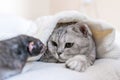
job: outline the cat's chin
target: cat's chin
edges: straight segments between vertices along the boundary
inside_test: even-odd
[[[66,62],[66,60],[62,59],[57,59],[58,61],[62,63]]]

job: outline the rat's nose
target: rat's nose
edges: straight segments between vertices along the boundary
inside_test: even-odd
[[[37,42],[36,40],[38,47],[40,53],[39,54],[45,53],[45,52],[47,48],[46,47],[42,42],[43,41],[38,40]]]

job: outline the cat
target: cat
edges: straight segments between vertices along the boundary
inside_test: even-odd
[[[42,42],[40,40],[30,36],[24,35],[20,35],[18,36],[17,36],[13,38],[5,40],[0,41],[0,80],[3,80],[8,78],[21,72],[27,60],[27,58],[31,56],[35,56],[41,53],[42,54],[44,53],[46,48]]]
[[[60,62],[65,63],[65,66],[70,69],[77,71],[81,71],[81,72],[86,70],[87,68],[93,64],[96,58],[96,49],[95,42],[93,38],[92,34],[89,28],[88,29],[88,25],[84,23],[79,23],[80,22],[76,23],[60,24],[58,24],[57,29],[56,27],[52,34],[48,40],[47,47],[48,45],[48,50],[46,54],[41,57],[41,61],[52,62]]]

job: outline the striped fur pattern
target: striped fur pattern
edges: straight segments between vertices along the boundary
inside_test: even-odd
[[[66,24],[58,24],[56,28],[53,32],[48,41],[48,53],[46,53],[52,56],[52,57],[48,58],[50,57],[45,58],[45,56],[41,58],[42,61],[59,62],[65,63],[65,65],[68,69],[69,68],[73,70],[80,71],[85,71],[87,68],[88,67],[94,63],[96,56],[96,50],[95,43],[89,30],[87,25],[86,24],[76,23],[68,23]],[[54,58],[54,60],[50,60],[52,59]]]

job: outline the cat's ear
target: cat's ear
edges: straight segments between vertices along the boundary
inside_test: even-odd
[[[81,24],[83,25],[79,25],[79,29],[83,34],[86,38],[88,35],[88,31],[87,27],[89,27],[85,24]]]
[[[86,37],[87,37],[89,32],[88,27],[88,25],[86,24],[76,23],[73,28],[74,31],[80,33],[80,32]]]

